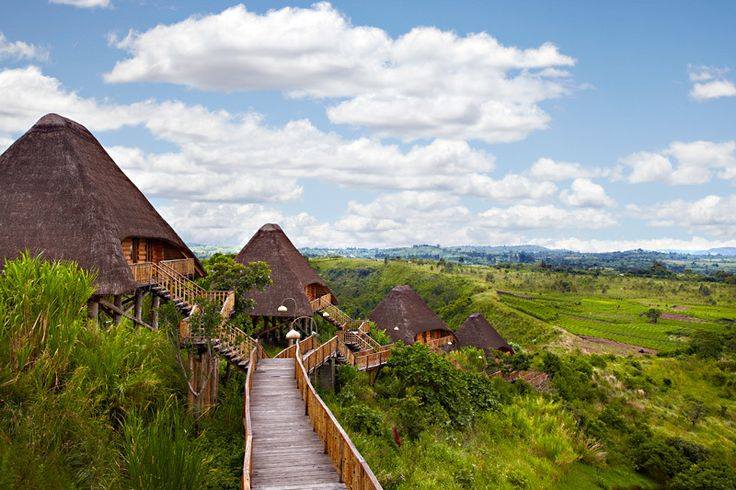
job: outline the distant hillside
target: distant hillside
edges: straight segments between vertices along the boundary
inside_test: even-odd
[[[491,265],[511,263],[545,263],[551,266],[581,269],[610,269],[625,272],[633,272],[650,268],[654,262],[664,263],[671,271],[681,272],[687,269],[697,272],[708,274],[718,271],[736,271],[736,248],[717,248],[699,252],[672,251],[662,252],[658,251],[634,250],[618,252],[588,253],[557,249],[553,249],[532,245],[508,246],[468,246],[442,247],[438,245],[421,244],[409,247],[391,248],[303,248],[302,252],[309,257],[336,257],[381,259],[405,259],[439,260],[478,265]]]

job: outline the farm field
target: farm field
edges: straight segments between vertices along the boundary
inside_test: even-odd
[[[702,331],[719,332],[736,321],[736,285],[699,281],[687,276],[668,278],[650,278],[615,274],[579,274],[542,270],[528,266],[516,267],[472,266],[431,262],[390,261],[386,263],[374,260],[333,258],[313,260],[314,265],[324,274],[341,297],[350,298],[346,304],[350,311],[365,316],[393,285],[408,283],[413,286],[452,328],[456,328],[472,311],[482,311],[508,339],[526,346],[550,341],[556,326],[576,335],[595,337],[660,351],[669,351],[685,345],[692,336]],[[649,320],[645,313],[652,308],[659,310],[662,314],[654,324]]]

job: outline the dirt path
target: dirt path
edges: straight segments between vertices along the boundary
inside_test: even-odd
[[[578,350],[586,354],[611,354],[624,356],[629,355],[639,356],[656,354],[655,350],[634,345],[597,337],[578,335],[573,334],[559,327],[560,335],[557,340],[554,341],[552,345],[557,346],[570,351]]]

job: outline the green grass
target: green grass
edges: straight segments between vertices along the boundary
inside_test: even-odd
[[[721,332],[726,325],[736,321],[736,286],[676,279],[654,279],[613,274],[574,274],[529,268],[512,269],[499,267],[471,266],[451,266],[449,270],[436,264],[401,261],[385,262],[365,259],[328,258],[312,260],[313,264],[331,286],[347,311],[356,316],[366,316],[392,287],[402,284],[410,284],[452,328],[456,328],[473,312],[482,312],[503,336],[514,342],[529,346],[544,344],[554,338],[556,326],[575,334],[592,336],[668,352],[680,347],[699,331]],[[657,308],[666,314],[682,315],[688,318],[661,318],[655,325],[641,315],[650,308]],[[560,292],[563,287],[569,292]]]

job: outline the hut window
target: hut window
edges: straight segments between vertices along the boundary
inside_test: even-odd
[[[138,262],[139,240],[138,238],[132,238],[131,256],[131,260],[134,264]]]
[[[148,262],[152,262],[153,260],[153,245],[151,240],[146,240],[146,261]]]

